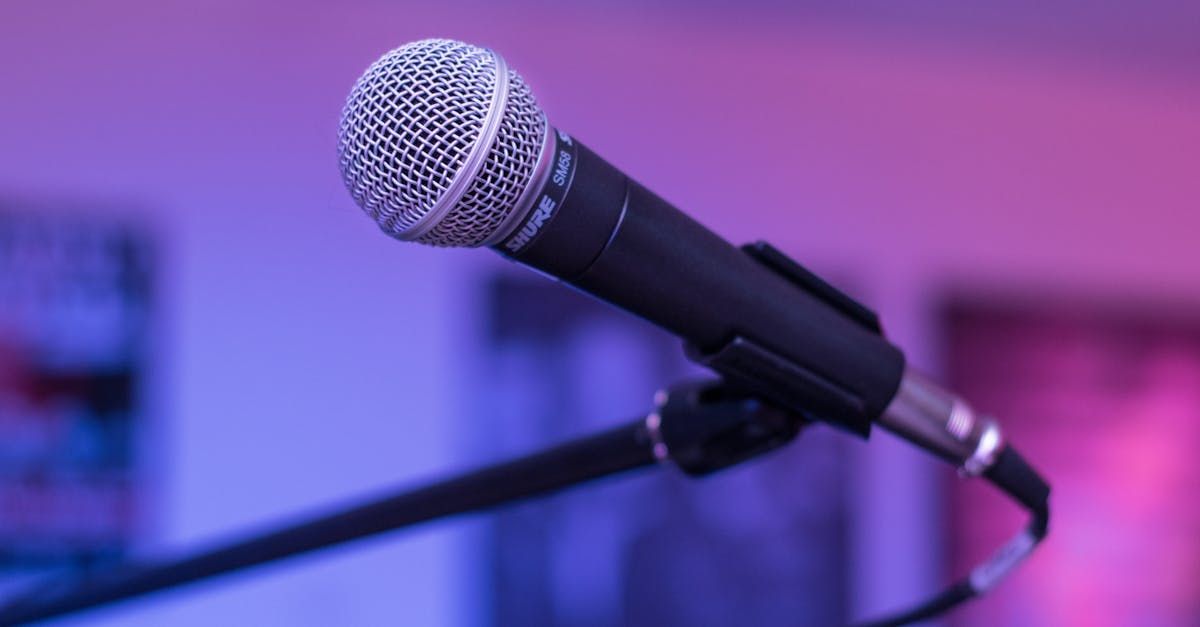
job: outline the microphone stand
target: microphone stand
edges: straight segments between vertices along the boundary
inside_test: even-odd
[[[51,581],[0,606],[0,625],[15,625],[52,618],[192,583],[441,518],[478,511],[556,491],[596,479],[660,463],[671,463],[693,477],[710,473],[786,444],[799,433],[804,420],[737,392],[719,380],[677,385],[656,395],[656,409],[647,416],[603,432],[573,440],[536,453],[489,466],[347,508],[175,558],[141,564],[128,564],[67,581]]]

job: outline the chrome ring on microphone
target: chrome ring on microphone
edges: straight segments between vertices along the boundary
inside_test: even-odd
[[[909,368],[905,373],[897,394],[877,421],[882,427],[956,465],[965,476],[979,476],[988,470],[996,461],[1004,445],[1004,439],[996,422],[980,416],[961,398],[945,390],[915,370]]]

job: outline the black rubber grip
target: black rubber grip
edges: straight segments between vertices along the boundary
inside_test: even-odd
[[[1036,514],[1045,512],[1048,508],[1048,500],[1050,492],[1050,486],[1024,459],[1012,446],[1005,446],[994,464],[985,473],[985,477],[1007,494]],[[1033,529],[1038,538],[1044,537],[1047,525],[1043,523]]]

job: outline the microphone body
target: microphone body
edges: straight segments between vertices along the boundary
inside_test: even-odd
[[[834,424],[864,436],[896,394],[906,366],[902,353],[883,338],[875,315],[765,243],[737,248],[630,178],[565,133],[550,130],[529,189],[516,211],[519,218],[493,247],[502,254],[640,316],[684,339],[690,358],[724,375],[729,381],[780,406]]]

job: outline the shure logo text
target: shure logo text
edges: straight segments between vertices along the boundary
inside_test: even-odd
[[[557,204],[550,196],[543,196],[528,222],[522,228],[519,233],[504,246],[514,253],[525,246],[540,230],[544,224],[551,216]]]

